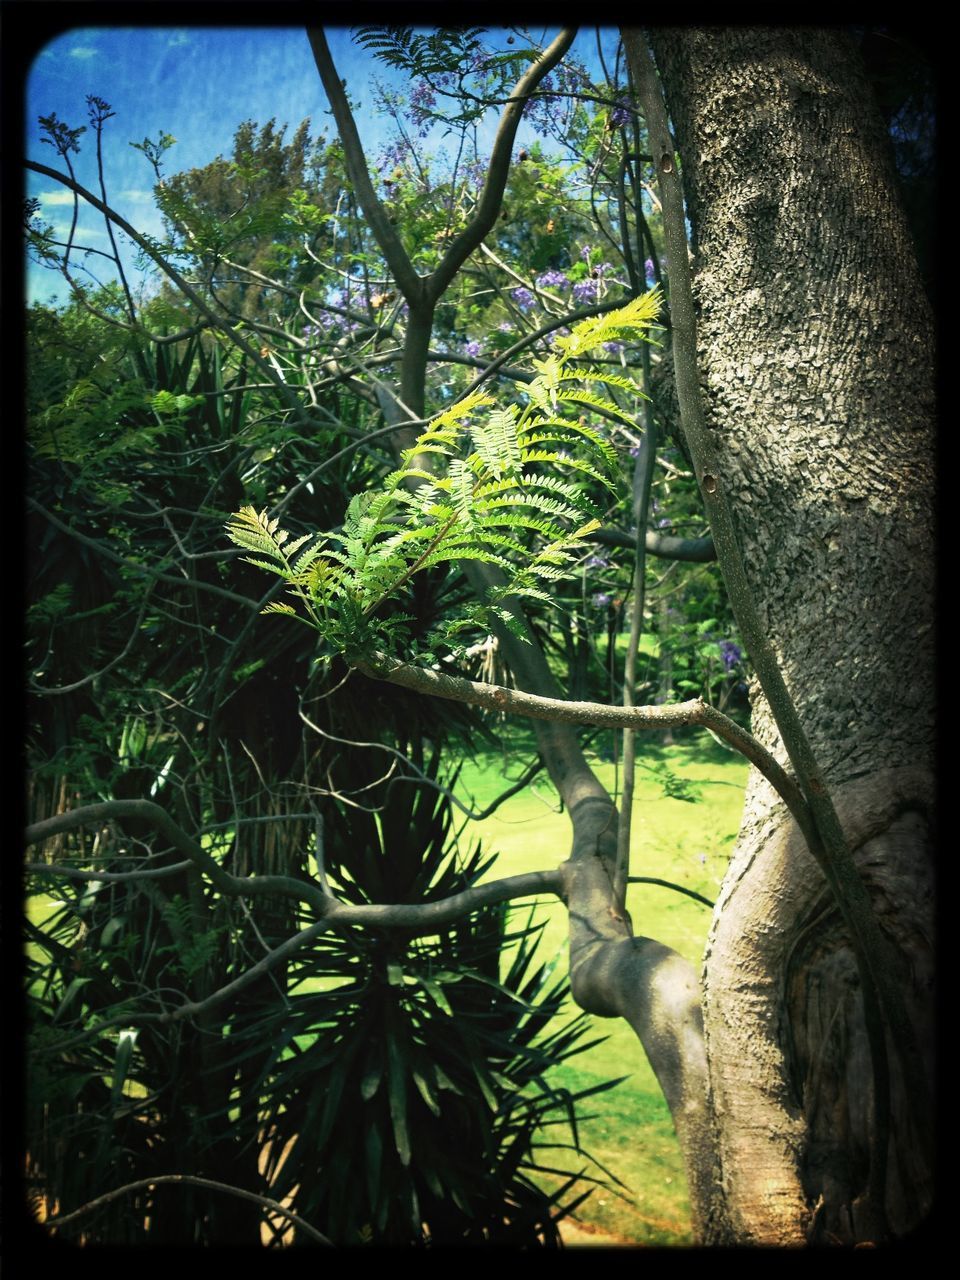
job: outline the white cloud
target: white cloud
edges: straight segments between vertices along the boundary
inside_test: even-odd
[[[98,49],[88,46],[75,46],[69,50],[69,56],[75,58],[84,60],[98,56]]]
[[[192,43],[192,39],[189,33],[181,28],[172,32],[167,42],[168,47],[173,48],[183,46]]]
[[[123,189],[119,194],[121,199],[132,202],[141,203],[152,202],[154,198],[152,189]]]
[[[38,197],[43,207],[51,206],[72,205],[75,198],[73,193],[67,190],[57,190],[48,192],[41,192]]]
[[[74,253],[81,255],[84,243],[88,241],[100,241],[105,240],[107,234],[104,228],[95,226],[80,225],[74,233]],[[55,238],[65,242],[70,231],[71,219],[60,221],[56,221],[51,225]]]

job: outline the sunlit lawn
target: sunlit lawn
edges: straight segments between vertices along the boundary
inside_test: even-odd
[[[632,1031],[623,1020],[594,1019],[594,1031],[609,1039],[557,1069],[554,1081],[572,1089],[614,1077],[629,1076],[620,1086],[583,1104],[596,1117],[583,1123],[581,1145],[628,1185],[628,1201],[601,1187],[577,1212],[578,1218],[618,1237],[651,1244],[689,1243],[688,1201],[679,1153],[669,1114],[650,1067]],[[742,761],[703,734],[669,748],[642,741],[635,796],[631,873],[674,881],[715,899],[739,823],[747,769]],[[486,850],[500,854],[490,877],[555,866],[569,855],[570,827],[566,815],[557,812],[556,795],[543,776],[484,821],[468,825],[464,837],[480,837]],[[658,886],[631,885],[627,902],[635,929],[673,947],[699,966],[710,917],[709,910],[690,898]],[[464,765],[459,791],[472,793],[478,810],[486,806],[505,785],[502,760],[488,757]],[[565,968],[566,920],[561,903],[544,899],[537,916],[547,920],[542,945],[545,955],[562,954],[558,974]],[[651,766],[663,765],[695,785],[700,798],[694,802],[667,797]],[[614,765],[598,763],[599,777],[613,788]],[[515,777],[519,767],[513,763],[508,774]]]

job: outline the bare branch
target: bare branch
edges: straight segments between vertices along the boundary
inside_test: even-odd
[[[504,108],[492,148],[485,183],[473,216],[466,226],[451,242],[441,261],[426,282],[430,296],[436,299],[441,296],[465,260],[478,247],[495,224],[500,209],[508,175],[514,139],[527,101],[550,70],[560,62],[575,38],[577,28],[568,28],[561,31],[554,41],[531,65],[517,83]]]
[[[216,1190],[254,1203],[289,1220],[307,1235],[321,1245],[332,1247],[332,1242],[295,1213],[273,1199],[211,1179],[185,1174],[165,1174],[129,1183],[107,1192],[68,1214],[45,1218],[44,1226],[54,1231],[98,1208],[126,1194],[156,1186],[177,1184],[195,1186]]]
[[[26,505],[40,514],[57,528],[83,544],[89,546],[107,559],[158,581],[163,581],[185,588],[198,589],[231,601],[249,610],[252,606],[250,599],[215,585],[194,579],[181,578],[158,571],[140,563],[132,558],[125,557],[112,550],[102,541],[83,534],[71,526],[63,522],[34,499],[28,497]]]
[[[121,652],[104,666],[77,681],[67,685],[51,687],[44,687],[31,679],[30,684],[31,690],[42,696],[50,696],[68,694],[98,680],[122,661],[127,655],[140,635],[140,627],[156,581],[147,584],[143,594],[142,604],[127,641]]]
[[[686,538],[664,535],[648,529],[645,533],[645,546],[647,553],[663,559],[696,563],[705,563],[715,561],[717,557],[712,537],[708,535],[700,538]],[[618,528],[609,526],[600,529],[591,535],[591,540],[609,546],[616,546],[633,549],[636,544],[636,537]]]
[[[414,269],[399,237],[374,191],[356,124],[342,83],[332,59],[323,29],[310,27],[307,32],[316,65],[331,107],[344,150],[347,169],[353,189],[368,224],[383,252],[397,285],[409,303],[418,304],[425,296],[424,282]]]
[[[677,883],[656,877],[638,876],[628,876],[628,883],[635,883],[650,884],[665,887],[690,897],[712,909],[715,904],[710,900],[697,892]]]
[[[25,863],[25,870],[30,873],[45,874],[84,881],[130,882],[132,881],[161,878],[182,872],[193,866],[192,861],[189,860],[158,868],[142,868],[126,872],[87,871],[59,864],[43,863]]]
[[[807,806],[794,780],[754,737],[701,698],[674,705],[626,707],[550,698],[411,666],[382,654],[377,654],[372,662],[351,655],[347,659],[353,667],[371,678],[385,680],[415,691],[480,706],[502,713],[510,713],[555,723],[613,728],[658,729],[688,725],[697,725],[707,728],[729,743],[759,769],[785,801],[802,828],[810,827]]]
[[[149,800],[113,800],[81,807],[33,824],[25,832],[26,844],[40,843],[62,832],[85,824],[98,825],[112,819],[134,818],[150,823],[193,863],[205,872],[215,887],[232,896],[281,896],[310,903],[323,915],[327,913],[329,901],[319,888],[307,882],[280,875],[261,875],[254,877],[237,877],[224,870],[212,855],[180,828],[161,806]]]

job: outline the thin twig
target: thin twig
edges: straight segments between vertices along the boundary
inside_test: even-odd
[[[68,1214],[49,1217],[43,1222],[45,1227],[57,1230],[96,1209],[126,1194],[156,1186],[181,1184],[201,1187],[218,1191],[247,1200],[284,1217],[321,1245],[332,1247],[332,1242],[298,1215],[275,1200],[222,1182],[192,1175],[180,1174],[166,1174],[136,1181],[107,1192]]]

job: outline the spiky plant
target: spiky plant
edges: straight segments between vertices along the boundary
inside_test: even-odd
[[[541,926],[509,919],[503,906],[474,913],[425,938],[400,930],[354,928],[326,936],[292,962],[287,1008],[264,1010],[237,1025],[231,1040],[241,1058],[251,1045],[273,1044],[274,1058],[261,1085],[263,1132],[269,1136],[265,1171],[274,1197],[293,1195],[298,1212],[338,1244],[558,1244],[557,1221],[589,1193],[588,1160],[578,1148],[577,1102],[616,1083],[606,1081],[574,1095],[550,1082],[548,1071],[559,1062],[588,1047],[586,1015],[555,1022],[568,990],[534,954]],[[449,800],[434,790],[440,757],[435,754],[422,763],[427,785],[379,786],[364,795],[377,812],[340,802],[330,808],[324,843],[325,870],[340,897],[351,902],[433,901],[468,887],[487,871],[492,859],[457,845]],[[572,1149],[578,1164],[554,1190],[545,1190],[537,1175],[557,1170],[556,1148]],[[351,756],[351,770],[361,779],[372,766],[360,751]]]

